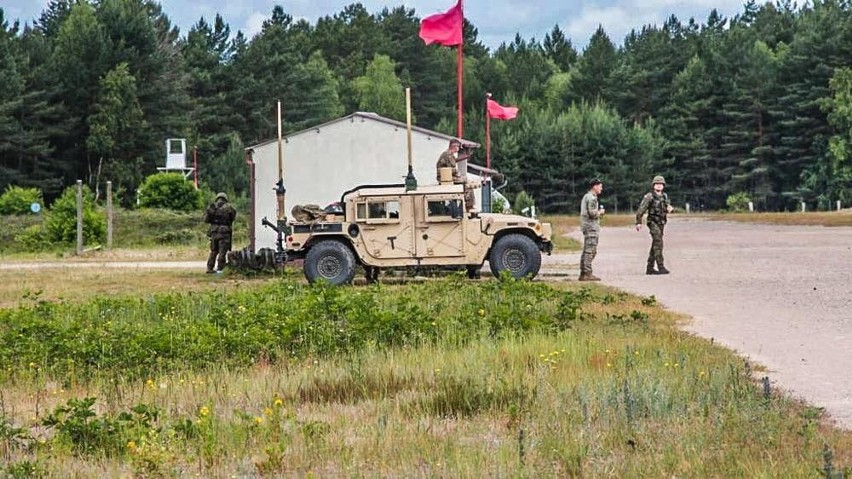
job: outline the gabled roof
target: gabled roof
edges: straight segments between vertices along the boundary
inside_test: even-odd
[[[342,122],[349,121],[353,121],[359,118],[365,120],[376,121],[398,128],[406,129],[407,125],[403,122],[387,118],[371,112],[356,112],[346,116],[284,136],[285,140],[310,132],[315,132],[331,125]],[[456,137],[423,128],[422,127],[412,126],[412,131],[447,140],[448,141]],[[246,150],[251,150],[274,143],[278,140],[272,139],[247,147]],[[463,139],[460,140],[464,148],[479,148],[481,145],[475,142]]]

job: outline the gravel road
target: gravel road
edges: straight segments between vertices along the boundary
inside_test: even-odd
[[[665,307],[690,315],[693,319],[684,329],[706,338],[710,338],[767,367],[770,380],[794,396],[824,408],[840,427],[852,430],[852,228],[796,227],[708,221],[676,217],[666,226],[665,245],[666,266],[673,274],[666,276],[645,276],[644,271],[650,237],[645,226],[640,233],[629,227],[603,227],[594,272],[607,284],[645,296],[654,295]],[[544,268],[551,271],[565,268],[578,275],[579,255],[553,255],[545,261]],[[581,240],[579,231],[571,235]]]

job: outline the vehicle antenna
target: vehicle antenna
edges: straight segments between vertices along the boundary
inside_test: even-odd
[[[411,99],[410,88],[406,88],[405,92],[406,96],[406,115],[407,137],[407,149],[408,171],[405,180],[405,191],[412,191],[417,189],[417,181],[413,173],[412,152],[412,132],[411,109]]]

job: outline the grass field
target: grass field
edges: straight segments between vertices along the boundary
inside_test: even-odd
[[[654,298],[635,297],[600,286],[466,280],[458,276],[403,286],[325,288],[275,276],[250,280],[174,271],[147,272],[117,270],[111,278],[75,276],[79,290],[101,288],[95,297],[44,303],[43,298],[71,295],[54,282],[38,296],[0,311],[0,474],[19,477],[278,477],[282,476],[485,477],[819,477],[824,471],[852,473],[852,434],[831,429],[821,419],[821,410],[793,402],[760,383],[761,372],[727,350],[678,331],[678,317],[658,307]]]
[[[786,225],[819,226],[834,227],[847,226],[852,226],[852,209],[831,212],[784,213],[718,213],[703,215],[699,217],[705,217],[711,220],[745,222],[752,223]]]

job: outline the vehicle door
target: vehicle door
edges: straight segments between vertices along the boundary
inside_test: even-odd
[[[378,259],[388,259],[413,257],[415,253],[415,247],[413,241],[414,234],[413,207],[411,197],[370,197],[362,198],[355,204],[356,220],[361,231],[362,240],[367,254]]]
[[[415,201],[419,203],[420,208],[417,217],[415,240],[417,256],[421,258],[438,257],[455,257],[464,256],[464,213],[462,197],[457,194],[448,194],[444,195],[426,195],[417,197]]]

